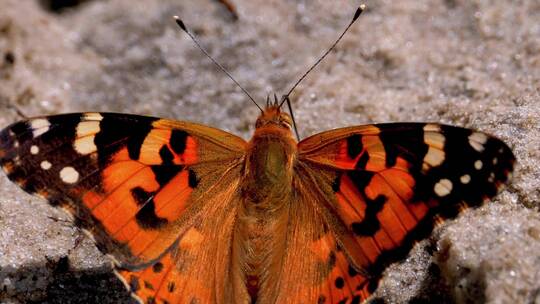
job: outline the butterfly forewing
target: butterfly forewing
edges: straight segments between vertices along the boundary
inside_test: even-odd
[[[36,118],[12,124],[0,133],[0,164],[10,179],[27,191],[44,197],[53,205],[61,206],[74,216],[77,223],[91,233],[99,247],[105,252],[110,253],[120,264],[129,265],[145,264],[162,256],[190,226],[196,215],[203,207],[199,197],[227,171],[238,165],[243,156],[245,141],[220,130],[193,124],[132,115],[100,113],[81,113]]]
[[[501,141],[483,133],[457,127],[433,124],[409,123],[396,123],[353,127],[334,130],[315,135],[299,143],[299,160],[308,170],[326,178],[316,180],[319,189],[332,189],[332,193],[323,204],[324,216],[355,271],[359,271],[369,279],[368,283],[356,287],[368,292],[361,295],[358,291],[343,294],[343,299],[350,300],[359,295],[361,299],[366,299],[366,295],[374,291],[385,267],[390,263],[404,257],[410,250],[415,242],[429,236],[435,223],[447,218],[452,218],[468,207],[477,206],[487,199],[494,196],[508,179],[513,169],[514,157],[510,149]],[[355,242],[348,241],[347,235],[352,236]],[[353,278],[341,277],[345,282]]]

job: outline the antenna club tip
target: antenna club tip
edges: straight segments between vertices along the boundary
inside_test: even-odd
[[[365,4],[361,4],[357,9],[353,18],[353,22],[356,21],[356,20],[366,8],[367,6]]]
[[[187,28],[185,26],[183,22],[180,18],[180,17],[176,15],[172,17],[175,19],[175,20],[177,24],[182,30],[187,32]]]

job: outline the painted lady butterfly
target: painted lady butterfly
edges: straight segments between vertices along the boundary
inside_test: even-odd
[[[281,110],[281,104],[276,100],[264,109],[256,122],[256,130],[250,141],[211,127],[186,122],[124,114],[102,113],[69,114],[34,118],[15,123],[0,132],[0,164],[9,178],[28,192],[36,194],[73,215],[76,225],[88,231],[99,248],[113,257],[115,270],[135,298],[146,303],[358,303],[369,298],[377,287],[385,268],[391,263],[404,258],[416,242],[428,236],[435,225],[493,197],[508,180],[513,168],[514,155],[503,142],[484,133],[457,127],[426,123],[395,123],[357,126],[327,131],[297,142],[293,136],[291,116]]]

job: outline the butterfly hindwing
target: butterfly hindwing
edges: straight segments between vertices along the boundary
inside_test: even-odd
[[[433,124],[409,123],[397,123],[354,127],[334,130],[315,135],[299,143],[299,159],[308,172],[317,172],[318,179],[313,173],[304,174],[314,180],[323,195],[330,198],[323,204],[323,215],[336,236],[354,269],[369,278],[362,300],[375,289],[382,273],[388,264],[404,257],[416,242],[428,236],[436,223],[448,218],[452,218],[468,207],[473,207],[494,196],[509,177],[513,168],[514,157],[510,149],[501,141],[483,133],[457,127]],[[357,293],[349,293],[346,298],[350,301]]]
[[[296,169],[296,175],[293,181],[295,192],[289,205],[289,214],[287,240],[287,250],[283,258],[283,263],[279,273],[277,288],[265,291],[273,295],[270,299],[260,303],[352,303],[359,304],[370,295],[370,279],[368,275],[351,262],[349,254],[344,250],[344,246],[347,242],[347,231],[340,228],[346,228],[336,221],[328,221],[332,216],[332,211],[324,208],[328,200],[324,196],[332,194],[331,184],[322,182],[330,177],[319,170],[313,171],[310,167],[300,163]],[[338,236],[344,237],[339,240]]]
[[[240,267],[232,262],[232,244],[235,220],[237,216],[237,209],[240,204],[238,187],[240,182],[238,168],[232,170],[222,177],[222,182],[217,182],[212,193],[202,198],[207,202],[200,212],[200,216],[195,216],[195,223],[180,236],[173,246],[162,255],[159,260],[143,267],[117,268],[117,274],[136,298],[142,303],[244,303],[249,302],[244,282],[241,278]]]
[[[90,232],[99,247],[105,252],[110,253],[120,264],[133,265],[151,262],[174,244],[180,234],[189,227],[189,220],[204,207],[199,198],[220,174],[237,165],[244,152],[245,141],[228,133],[211,128],[193,124],[133,115],[101,113],[81,113],[36,118],[12,124],[0,133],[0,164],[10,179],[27,191],[44,197],[53,205],[60,206],[73,215],[77,224]]]

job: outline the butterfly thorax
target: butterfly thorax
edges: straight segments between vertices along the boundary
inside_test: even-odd
[[[296,160],[297,148],[297,143],[292,134],[291,129],[291,121],[289,115],[280,111],[278,107],[268,107],[261,115],[257,121],[255,133],[249,143],[244,172],[246,176],[244,185],[242,186],[243,196],[255,204],[259,204],[265,201],[271,204],[275,203],[275,200],[289,193],[292,185],[293,167]]]

